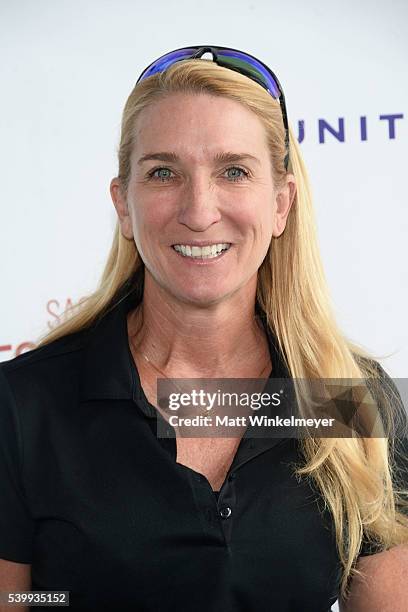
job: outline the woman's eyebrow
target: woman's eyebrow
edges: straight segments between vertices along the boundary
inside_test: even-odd
[[[247,159],[252,161],[260,165],[261,163],[258,158],[248,153],[219,152],[215,155],[212,162],[219,163],[237,162]],[[180,161],[180,157],[174,152],[159,152],[155,153],[148,153],[140,157],[137,163],[140,165],[145,161],[150,160],[155,160],[175,162]]]

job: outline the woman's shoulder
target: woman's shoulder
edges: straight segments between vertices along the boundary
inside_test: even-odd
[[[41,390],[50,389],[66,380],[72,383],[76,373],[79,373],[82,352],[86,342],[86,330],[78,332],[61,337],[44,345],[35,348],[27,352],[0,363],[0,396],[4,399],[5,394],[10,396],[10,392],[16,398],[30,396],[31,399],[41,394]]]
[[[12,372],[22,369],[26,370],[44,361],[57,360],[61,357],[79,351],[84,345],[87,329],[60,337],[44,345],[39,346],[32,349],[13,358],[7,360],[0,363],[0,368],[5,372]]]

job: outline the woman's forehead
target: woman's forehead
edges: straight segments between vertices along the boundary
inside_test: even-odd
[[[257,115],[243,104],[236,100],[223,96],[216,96],[205,93],[194,94],[180,93],[172,93],[151,102],[138,114],[136,121],[139,129],[150,123],[153,118],[167,120],[170,118],[174,120],[182,120],[186,123],[190,121],[194,124],[207,123],[216,123],[218,119],[228,124],[234,121],[228,121],[229,117],[240,117],[240,120],[250,124],[258,123],[263,127],[261,122]]]
[[[169,99],[162,100],[143,110],[137,119],[135,124],[134,157],[139,165],[150,159],[177,162],[197,157],[197,161],[224,161],[246,161],[259,165],[268,156],[266,130],[258,117],[241,104],[229,99],[210,96],[174,96]],[[207,98],[211,98],[211,102],[207,103]]]

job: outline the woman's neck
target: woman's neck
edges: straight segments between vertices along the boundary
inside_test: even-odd
[[[128,331],[133,349],[145,356],[168,376],[189,377],[197,376],[210,377],[250,376],[264,364],[266,369],[270,360],[269,349],[265,331],[261,322],[255,315],[255,297],[242,301],[242,296],[233,297],[227,301],[205,308],[168,299],[163,299],[163,295],[150,296],[145,287],[143,300],[139,306],[128,315]],[[269,376],[268,370],[263,376]]]

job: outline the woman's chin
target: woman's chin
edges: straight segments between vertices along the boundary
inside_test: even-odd
[[[222,300],[223,296],[227,295],[228,292],[226,291],[225,287],[217,291],[215,287],[203,287],[202,290],[197,290],[197,287],[194,291],[190,286],[184,290],[180,289],[178,293],[178,296],[180,300],[186,303],[204,307],[209,306],[218,302]]]

